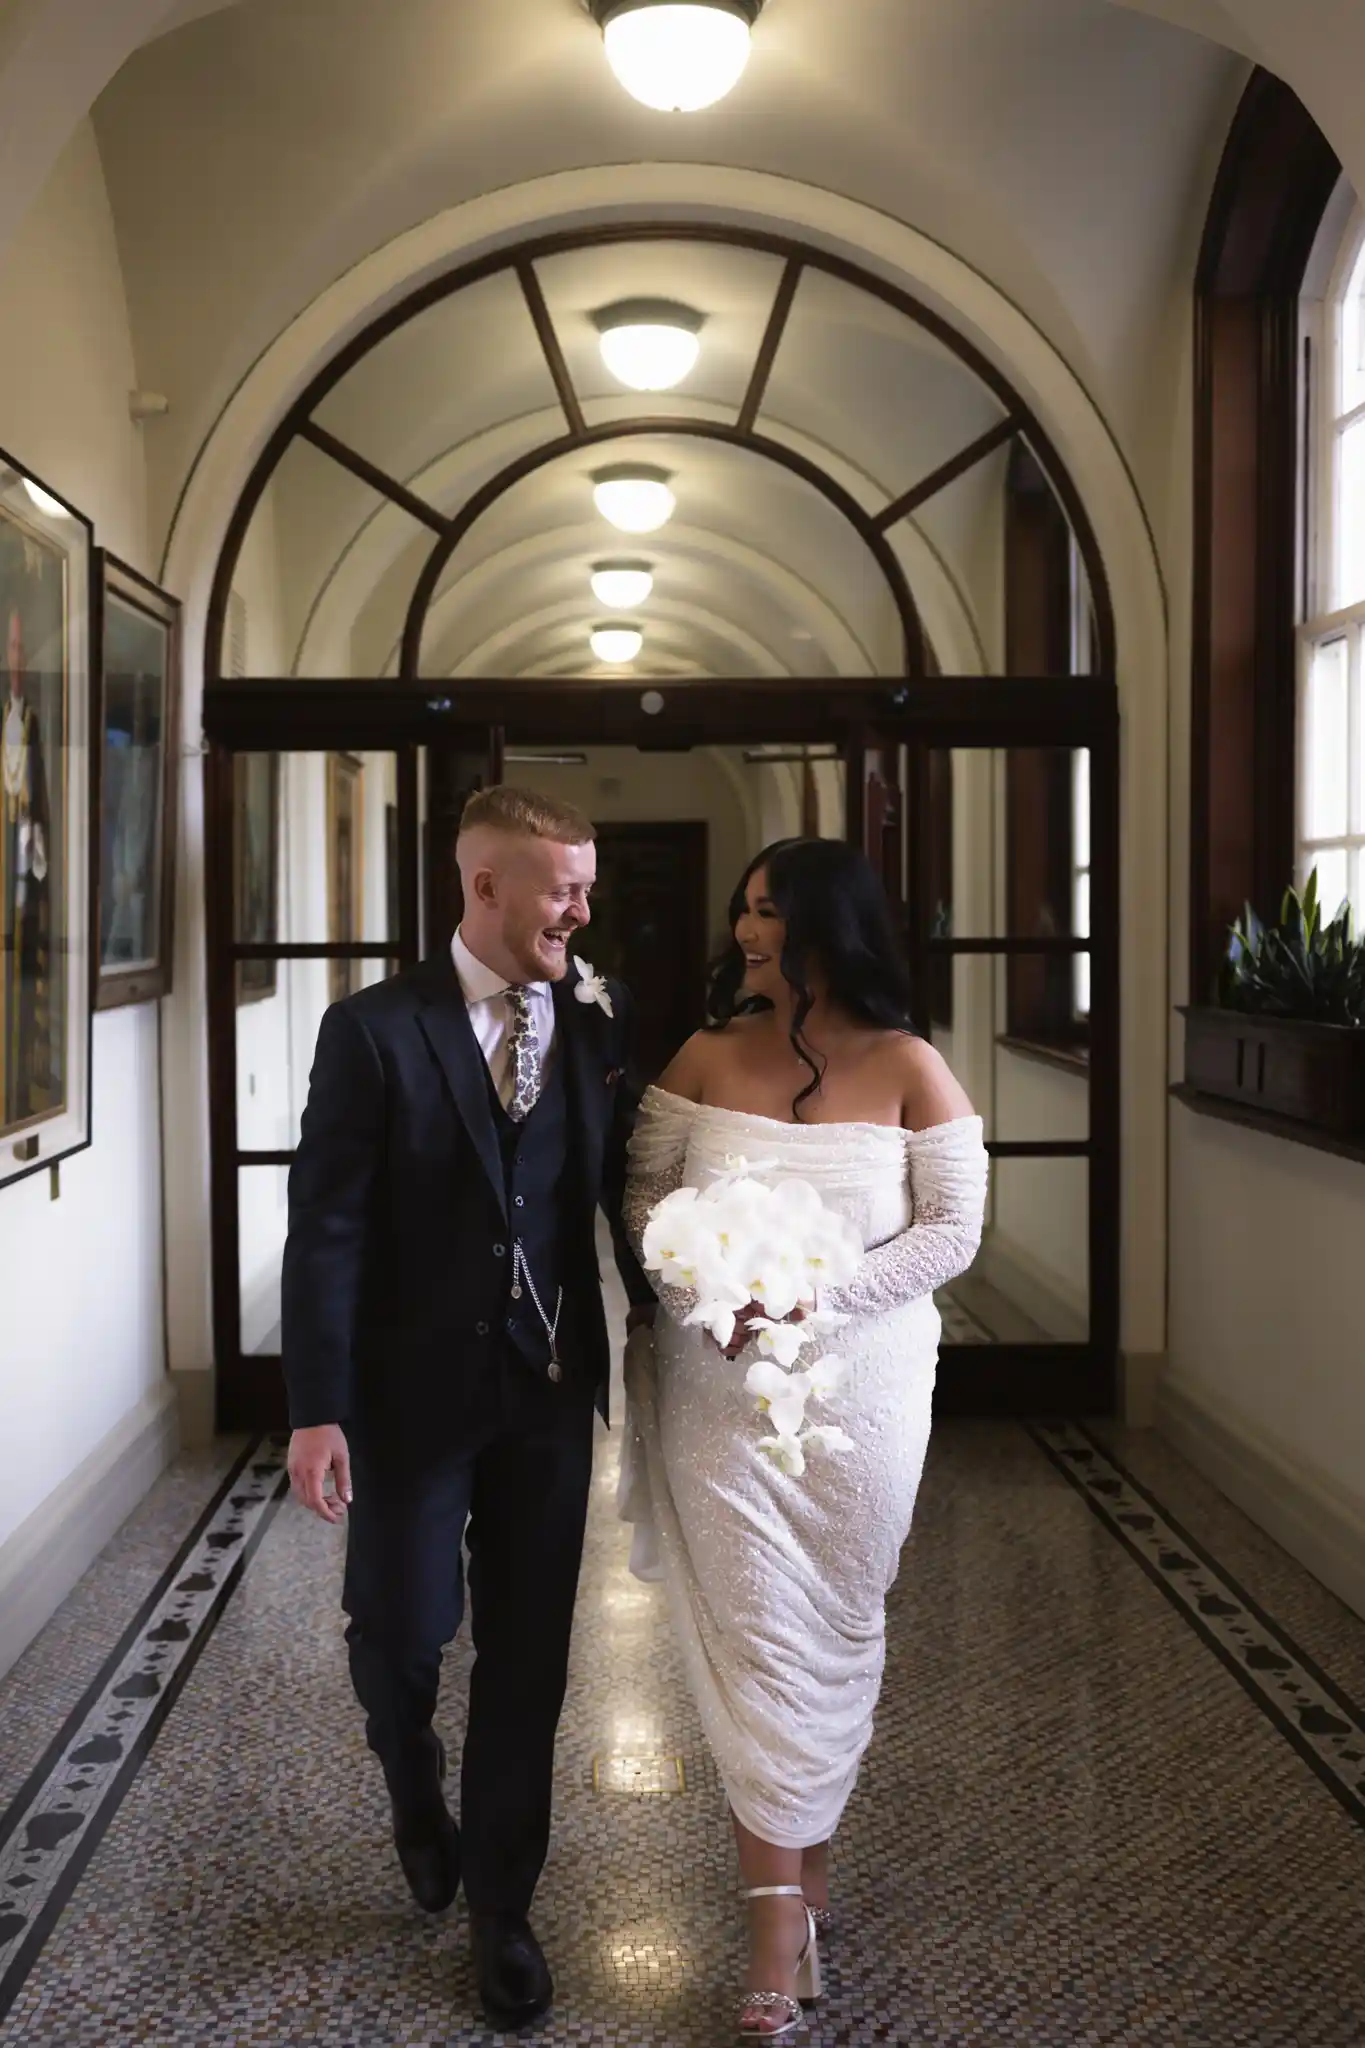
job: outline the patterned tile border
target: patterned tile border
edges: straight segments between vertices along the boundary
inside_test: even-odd
[[[284,1442],[258,1440],[234,1465],[85,1694],[9,1808],[0,1817],[0,2020],[8,2011],[208,1641],[288,1488]]]
[[[1365,1827],[1365,1714],[1096,1438],[1075,1423],[1031,1424],[1034,1441],[1151,1579],[1358,1824]]]

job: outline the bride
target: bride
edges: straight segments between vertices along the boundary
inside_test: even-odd
[[[811,1458],[802,1477],[790,1478],[765,1455],[738,1355],[748,1338],[742,1322],[728,1353],[684,1320],[692,1299],[665,1287],[653,1344],[631,1341],[621,1514],[635,1525],[631,1569],[663,1579],[691,1690],[729,1798],[749,1912],[749,1970],[739,2027],[745,2038],[789,2033],[819,1990],[817,1934],[830,1926],[827,1853],[870,1738],[886,1652],[884,1604],[909,1528],[929,1435],[940,1322],[933,1292],[969,1267],[980,1239],[988,1171],[980,1121],[941,1057],[912,1031],[908,976],[883,889],[860,851],[838,841],[795,840],[770,847],[744,875],[731,906],[733,941],[713,972],[709,1028],[691,1039],[643,1101],[632,1148],[626,1219],[638,1251],[652,1206],[679,1185],[705,1185],[737,1158],[806,1179],[855,1224],[867,1249],[854,1281],[819,1304],[848,1318],[835,1340],[847,1374],[820,1414],[851,1437],[853,1449]]]

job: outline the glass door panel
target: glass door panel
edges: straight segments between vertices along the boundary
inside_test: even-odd
[[[284,1420],[283,1385],[279,1367],[281,1262],[288,1222],[287,1175],[297,1145],[321,1020],[326,1008],[416,962],[419,930],[418,761],[416,748],[369,751],[351,746],[341,724],[333,747],[292,750],[212,748],[209,763],[210,969],[210,1094],[213,1147],[214,1309],[221,1427],[270,1427]]]
[[[1086,1343],[1090,1335],[1089,1226],[1089,1161],[1083,1158],[995,1157],[982,1245],[970,1272],[945,1289],[948,1306],[942,1304],[945,1343],[1030,1346]]]
[[[946,1409],[1111,1405],[1117,1316],[1117,1065],[1115,751],[1091,745],[1104,721],[1078,717],[1074,734],[1050,732],[1048,745],[994,745],[984,718],[953,732],[951,711],[941,709],[932,730],[911,731],[898,751],[891,731],[862,736],[850,759],[850,786],[864,796],[852,830],[891,887],[896,870],[886,820],[904,817],[904,928],[912,966],[916,1019],[964,1086],[981,1118],[992,1168],[982,1246],[969,1273],[942,1291],[943,1357],[938,1399]],[[1111,927],[1094,940],[1091,920],[1103,914]],[[900,790],[882,794],[899,758]],[[1018,1366],[1015,1389],[1002,1376],[1007,1360]]]
[[[234,757],[234,938],[238,945],[341,945],[398,941],[399,932],[397,756],[393,753],[355,753],[341,749],[327,752],[242,752]],[[249,989],[269,982],[259,975],[246,977]]]
[[[241,1352],[245,1356],[278,1358],[280,1351],[281,1275],[288,1216],[287,1166],[243,1168],[238,1175],[237,1237],[238,1241],[238,1296]]]

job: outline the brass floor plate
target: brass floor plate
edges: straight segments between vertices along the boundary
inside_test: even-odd
[[[595,1757],[593,1763],[593,1790],[598,1793],[612,1793],[630,1796],[675,1796],[688,1791],[684,1759],[677,1756],[638,1754],[616,1754]]]

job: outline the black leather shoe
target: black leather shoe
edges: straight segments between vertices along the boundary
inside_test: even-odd
[[[395,1847],[412,1895],[425,1912],[436,1914],[446,1911],[454,1902],[460,1884],[460,1846],[458,1829],[446,1806],[442,1785],[447,1770],[444,1747],[438,1742],[432,1754],[418,1766],[386,1771],[392,1810]]]
[[[553,1999],[553,1981],[543,1953],[524,1915],[507,1913],[485,1914],[470,1912],[472,1944],[480,1998],[488,2018],[498,2027],[515,2029],[534,2023],[549,2009]]]

